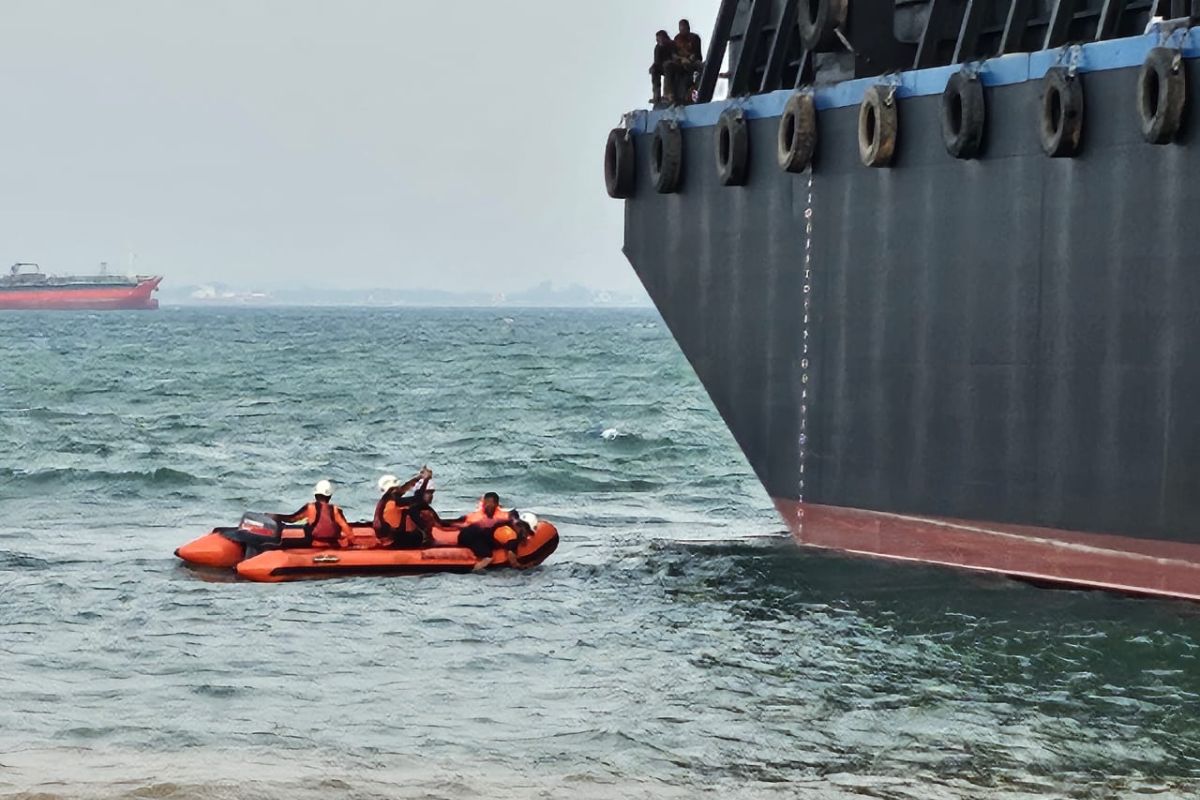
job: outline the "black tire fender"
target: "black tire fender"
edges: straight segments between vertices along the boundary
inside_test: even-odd
[[[651,180],[657,192],[665,194],[677,192],[681,182],[683,153],[682,132],[677,121],[670,119],[662,119],[658,123],[651,137],[650,170]]]
[[[777,140],[777,159],[780,167],[787,172],[800,173],[809,167],[814,157],[817,143],[817,115],[813,94],[799,92],[790,96],[780,117]]]
[[[1168,144],[1176,138],[1180,129],[1186,105],[1187,95],[1186,73],[1180,51],[1171,48],[1157,47],[1150,50],[1140,70],[1137,91],[1137,107],[1143,136],[1147,142],[1154,144]]]
[[[943,140],[948,153],[956,158],[969,159],[977,157],[981,151],[986,127],[986,106],[983,88],[977,74],[959,70],[951,76],[942,95],[941,112],[941,125]]]
[[[721,114],[714,130],[715,154],[718,174],[721,184],[728,186],[744,186],[747,179],[749,159],[749,132],[744,110],[731,107]]]
[[[874,85],[867,89],[859,108],[858,134],[860,158],[865,166],[874,167],[885,167],[891,164],[895,154],[898,126],[898,112],[894,86]]]
[[[623,127],[611,130],[606,143],[604,166],[606,188],[610,197],[617,199],[626,199],[632,197],[634,193],[636,174],[634,147],[632,134]]]
[[[1041,144],[1044,151],[1049,157],[1072,157],[1079,152],[1082,142],[1084,115],[1084,90],[1082,76],[1078,74],[1073,75],[1066,67],[1057,66],[1049,69],[1043,79],[1038,119]]]
[[[848,0],[799,0],[798,21],[801,42],[804,48],[811,52],[823,52],[837,47],[839,43],[836,31],[845,26],[847,20]]]

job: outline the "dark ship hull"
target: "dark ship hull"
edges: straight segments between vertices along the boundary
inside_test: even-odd
[[[812,166],[796,175],[775,163],[779,117],[790,90],[734,100],[749,120],[749,172],[744,186],[721,185],[714,162],[714,122],[730,102],[631,115],[637,186],[627,201],[625,253],[792,532],[804,544],[881,557],[951,565],[1051,582],[1200,600],[1200,229],[1200,125],[1187,123],[1168,145],[1147,143],[1136,107],[1140,64],[1165,35],[1153,34],[987,61],[979,71],[987,101],[985,148],[977,159],[953,159],[941,139],[942,91],[955,65],[893,75],[899,120],[894,161],[883,170],[865,167],[859,152],[859,103],[871,78],[816,89],[819,138]],[[1085,90],[1081,148],[1074,158],[1048,158],[1038,132],[1046,68],[1070,62]],[[651,133],[664,116],[682,126],[682,171],[676,192],[657,193],[650,180]],[[1200,85],[1195,33],[1176,31],[1190,92]]]

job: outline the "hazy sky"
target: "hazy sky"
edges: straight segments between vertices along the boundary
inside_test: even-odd
[[[351,287],[422,285],[447,289],[520,288],[547,279],[622,290],[638,286],[620,251],[622,206],[604,193],[601,167],[604,137],[625,110],[646,104],[653,33],[687,15],[706,43],[719,0],[532,0],[448,3],[431,0],[3,0],[0,23],[0,259],[38,261],[50,272],[77,272],[106,259],[123,271],[128,253],[136,253],[138,271],[163,273],[175,284],[209,281]]]

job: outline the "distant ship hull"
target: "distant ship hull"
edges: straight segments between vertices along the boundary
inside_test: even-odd
[[[93,284],[84,282],[47,285],[0,287],[0,310],[152,310],[158,308],[158,301],[152,296],[161,281],[162,277],[150,277],[129,285]]]

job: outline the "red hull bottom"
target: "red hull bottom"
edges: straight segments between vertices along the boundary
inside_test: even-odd
[[[135,286],[63,287],[12,290],[0,291],[0,310],[152,310],[158,308],[158,301],[151,296],[161,281],[160,277],[143,281]]]
[[[1091,534],[1025,526],[915,516],[799,503],[794,500],[774,499],[775,504],[799,544],[876,557],[957,567],[1062,585],[1109,590],[1125,593],[1200,601],[1200,545],[1099,534]]]

